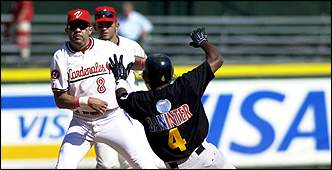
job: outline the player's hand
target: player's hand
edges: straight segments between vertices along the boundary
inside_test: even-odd
[[[124,67],[123,62],[123,55],[120,55],[119,60],[118,62],[117,57],[115,53],[113,61],[110,56],[109,61],[110,61],[109,66],[110,67],[113,73],[114,77],[116,81],[116,83],[119,79],[123,79],[126,80],[129,74],[130,70],[133,65],[133,63],[132,62],[128,64],[126,68]]]
[[[108,103],[104,101],[97,98],[91,97],[90,97],[88,102],[88,106],[95,110],[96,111],[102,114],[103,114],[107,111],[107,107]]]
[[[205,32],[205,28],[198,28],[194,30],[190,33],[190,36],[192,40],[193,41],[189,43],[189,45],[194,47],[196,48],[201,47],[201,45],[204,41],[208,41],[207,36]]]

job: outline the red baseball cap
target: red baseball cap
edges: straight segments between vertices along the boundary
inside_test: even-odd
[[[100,22],[106,21],[110,22],[114,22],[117,18],[116,14],[116,10],[112,7],[108,6],[98,6],[97,8],[96,6],[95,13],[95,23]]]
[[[74,9],[69,11],[67,15],[67,25],[74,21],[79,20],[87,22],[90,26],[91,24],[91,18],[90,14],[87,10],[78,8],[79,9]]]

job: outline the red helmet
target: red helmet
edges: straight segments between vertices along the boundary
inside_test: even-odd
[[[95,12],[95,23],[100,22],[106,21],[109,22],[114,22],[117,18],[116,11],[113,7],[107,6],[98,6],[100,7],[96,7]]]

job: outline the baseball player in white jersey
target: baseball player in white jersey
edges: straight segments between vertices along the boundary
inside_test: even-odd
[[[127,52],[134,53],[137,63],[142,63],[141,65],[143,66],[145,61],[146,55],[144,51],[140,45],[135,41],[129,39],[118,35],[117,31],[119,27],[119,24],[117,20],[117,14],[116,10],[112,7],[108,6],[100,6],[95,8],[95,23],[94,27],[98,34],[98,38],[103,40],[110,41],[114,43],[118,46],[122,48]],[[128,163],[113,149],[107,145],[98,142],[95,143],[95,147],[97,163],[96,168],[105,168],[109,169],[113,168],[129,168]],[[152,158],[155,164],[158,168],[166,168],[165,164],[152,150],[147,140],[144,130],[144,128],[141,123],[134,119],[131,119],[133,123],[136,128],[138,136],[138,141],[142,142],[147,155],[145,156]],[[138,83],[134,74],[134,70],[131,70],[130,74],[129,74],[127,79],[130,84],[131,91],[144,90],[138,86]],[[136,73],[140,73],[139,71],[135,71]],[[143,68],[141,66],[141,71]]]
[[[144,150],[140,143],[136,141],[137,137],[135,128],[127,115],[118,105],[114,93],[115,85],[111,70],[108,66],[109,58],[115,54],[124,56],[124,63],[134,62],[134,55],[123,50],[114,44],[102,40],[91,38],[92,28],[90,22],[90,13],[84,9],[73,9],[68,12],[67,17],[67,25],[65,30],[68,35],[69,41],[65,42],[60,48],[55,51],[50,67],[51,73],[51,85],[56,104],[60,108],[64,108],[73,110],[73,117],[62,143],[57,163],[56,168],[76,168],[95,142],[101,142],[110,146],[123,156],[133,168],[156,168],[152,161],[145,157]]]

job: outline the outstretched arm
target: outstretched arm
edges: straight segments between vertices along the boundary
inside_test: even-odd
[[[201,44],[201,48],[205,51],[206,57],[206,59],[210,65],[212,72],[215,73],[223,64],[224,60],[221,54],[217,48],[212,44],[206,41]]]
[[[118,61],[117,57],[115,53],[113,56],[113,60],[110,56],[109,61],[110,61],[109,66],[111,68],[113,75],[115,79],[116,87],[116,97],[118,101],[122,96],[123,96],[127,94],[127,90],[131,89],[130,88],[128,83],[126,80],[129,74],[130,70],[133,67],[134,63],[129,63],[126,68],[123,64],[123,55],[120,55],[119,59]],[[120,106],[121,108],[121,105]]]
[[[212,44],[208,42],[207,36],[204,28],[199,28],[191,32],[190,37],[191,35],[192,42],[190,42],[190,45],[196,48],[200,47],[201,48],[203,49],[206,55],[206,59],[210,66],[213,73],[215,73],[222,65],[224,61],[224,60],[218,48]]]

